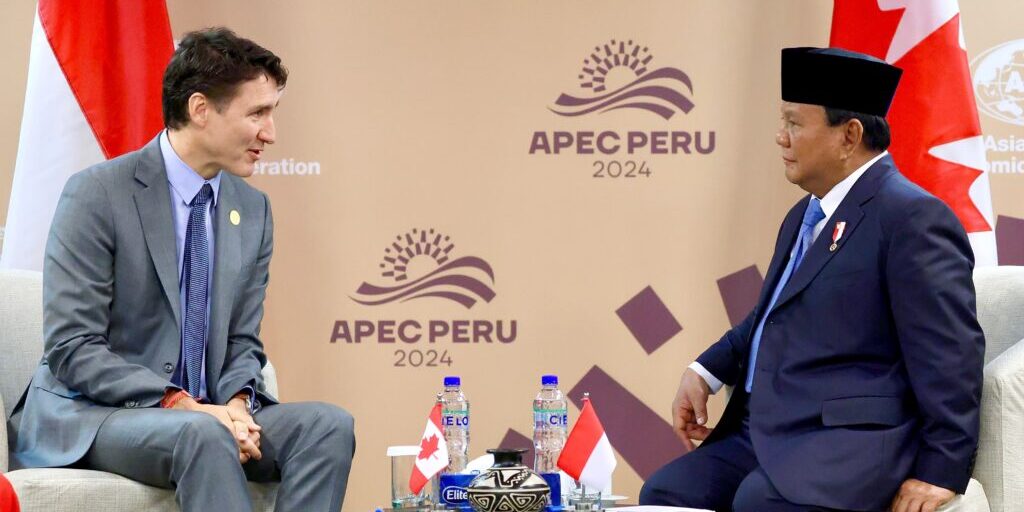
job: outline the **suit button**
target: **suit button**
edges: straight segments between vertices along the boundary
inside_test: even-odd
[[[166,374],[167,373],[172,373],[174,368],[174,365],[170,363],[166,363],[163,368]]]
[[[130,400],[126,402],[125,405],[127,408],[134,408],[137,406],[137,402],[133,400]]]

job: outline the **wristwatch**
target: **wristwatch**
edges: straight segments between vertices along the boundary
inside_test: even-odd
[[[245,391],[241,391],[234,396],[234,398],[240,398],[244,400],[247,411],[250,415],[253,414],[253,402],[251,396],[251,394]]]

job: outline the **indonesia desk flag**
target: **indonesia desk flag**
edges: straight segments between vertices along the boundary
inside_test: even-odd
[[[420,451],[415,462],[409,482],[410,490],[414,493],[418,493],[431,478],[449,465],[449,455],[447,446],[441,426],[441,403],[436,403],[429,415],[420,445]]]
[[[588,396],[584,396],[582,412],[568,437],[556,465],[579,482],[598,491],[610,488],[612,474],[617,463],[612,447]]]
[[[888,115],[892,133],[891,154],[900,171],[910,179],[945,202],[957,216],[968,234],[978,265],[995,265],[997,257],[995,236],[993,231],[991,197],[985,152],[969,69],[957,0],[834,0],[830,45],[872,55],[902,69],[903,75]]]
[[[7,220],[0,257],[0,268],[41,270],[46,239],[59,196],[68,177],[89,166],[139,148],[162,129],[161,86],[163,71],[174,50],[165,0],[98,1],[86,0],[39,0],[31,39],[27,87]]]

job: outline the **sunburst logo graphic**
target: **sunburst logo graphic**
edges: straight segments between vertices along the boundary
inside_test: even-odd
[[[677,112],[688,113],[695,105],[685,94],[692,95],[693,89],[690,79],[682,70],[669,67],[650,69],[654,58],[647,47],[639,45],[632,40],[625,41],[613,39],[606,44],[595,46],[588,56],[583,59],[582,67],[578,75],[580,87],[597,96],[585,98],[562,93],[550,109],[558,115],[573,117],[596,112],[602,113],[620,109],[638,109],[648,111],[668,120]]]
[[[489,303],[496,295],[491,287],[494,282],[494,272],[488,263],[481,258],[470,256],[451,259],[455,245],[448,236],[431,229],[415,229],[397,236],[384,250],[383,259],[379,265],[381,277],[388,281],[388,285],[376,285],[365,282],[357,289],[353,300],[363,305],[377,305],[423,298],[441,298],[457,302],[468,309],[474,306],[479,299]]]
[[[630,76],[634,79],[641,77],[647,70],[647,66],[653,58],[646,46],[642,48],[631,40],[624,42],[617,42],[611,39],[610,44],[606,44],[602,47],[595,47],[593,53],[583,61],[583,67],[578,77],[581,81],[581,87],[591,89],[596,93],[604,92],[607,88],[607,82],[614,77],[614,72],[622,71],[624,75]]]

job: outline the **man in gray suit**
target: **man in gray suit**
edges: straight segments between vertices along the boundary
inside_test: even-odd
[[[46,248],[44,270],[45,356],[10,421],[12,461],[19,467],[79,466],[117,473],[151,485],[173,489],[183,511],[251,511],[245,480],[281,482],[275,509],[282,511],[338,511],[342,504],[355,445],[352,416],[340,408],[325,403],[280,403],[267,393],[260,372],[266,361],[259,335],[272,248],[273,225],[268,197],[239,178],[250,176],[266,145],[275,142],[274,112],[288,75],[277,55],[222,28],[190,33],[180,42],[162,80],[165,130],[142,149],[79,172],[68,181],[58,205]]]

